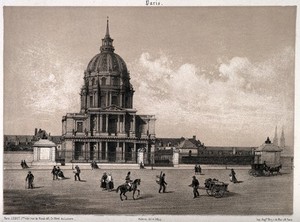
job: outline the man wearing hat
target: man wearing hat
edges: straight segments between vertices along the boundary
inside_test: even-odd
[[[160,194],[161,192],[162,189],[164,194],[165,192],[166,194],[166,186],[167,184],[165,180],[165,173],[163,173],[160,178],[159,185],[160,185],[159,192]]]
[[[33,189],[33,183],[34,177],[32,173],[31,172],[30,170],[28,173],[25,181],[28,181],[28,189]]]
[[[106,184],[107,176],[106,172],[104,172],[101,179],[101,186],[99,187],[103,188],[103,190],[107,189]]]
[[[129,190],[130,192],[132,188],[131,184],[133,181],[131,179],[131,174],[130,176],[131,172],[129,171],[126,176],[125,180],[129,188]]]
[[[74,170],[75,175],[74,176],[76,182],[78,178],[79,182],[81,180],[80,177],[80,172],[81,172],[79,167],[77,164],[75,167],[75,172]]]
[[[199,189],[199,182],[196,178],[195,176],[191,177],[193,178],[191,186],[190,184],[189,186],[193,187],[193,191],[194,197],[195,198],[199,196],[198,187]]]

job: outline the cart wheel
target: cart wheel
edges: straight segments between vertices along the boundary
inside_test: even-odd
[[[220,194],[216,197],[219,198],[220,198],[224,196],[225,192],[225,191],[226,190],[222,189],[220,190],[219,190],[218,194]]]
[[[207,194],[210,196],[214,195],[213,194],[211,189],[206,189]]]
[[[270,174],[271,176],[270,171],[264,171],[264,175],[266,176],[270,176]]]
[[[250,169],[248,172],[249,175],[252,176],[253,176],[253,169]]]
[[[215,198],[220,198],[224,196],[225,191],[222,189],[217,189],[215,186],[212,191]]]

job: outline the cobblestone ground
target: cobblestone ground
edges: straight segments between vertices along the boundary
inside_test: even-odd
[[[167,189],[167,193],[161,194],[158,193],[158,186],[155,181],[161,170],[157,169],[152,170],[148,169],[144,170],[130,170],[133,178],[141,178],[142,182],[140,187],[141,195],[137,200],[132,200],[132,192],[128,193],[128,200],[121,201],[118,194],[114,191],[110,192],[102,190],[99,185],[100,178],[104,172],[112,173],[114,180],[115,187],[123,183],[128,170],[82,170],[81,176],[82,182],[75,181],[72,170],[64,170],[65,176],[70,178],[65,180],[52,180],[51,170],[36,170],[32,169],[35,179],[34,183],[35,189],[29,190],[25,188],[25,178],[27,174],[27,170],[4,170],[4,214],[103,214],[112,215],[129,214],[133,215],[137,214],[200,215],[288,215],[293,213],[293,175],[292,171],[283,170],[282,175],[266,177],[254,177],[249,175],[247,170],[236,170],[237,178],[241,183],[233,184],[229,182],[229,176],[230,170],[212,170],[214,169],[203,170],[202,175],[197,175],[201,185],[200,194],[199,198],[193,199],[192,188],[188,186],[191,182],[192,178],[194,174],[193,170],[175,169],[162,170],[166,173]],[[204,188],[204,180],[207,178],[216,178],[229,184],[228,188],[229,192],[222,198],[216,198],[208,196]]]

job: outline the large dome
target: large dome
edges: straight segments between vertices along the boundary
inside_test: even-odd
[[[119,72],[121,73],[126,72],[127,74],[127,69],[126,64],[122,58],[117,54],[113,52],[109,51],[102,51],[102,52],[93,57],[89,63],[87,67],[87,70],[89,73],[94,72]]]
[[[97,72],[112,72],[127,73],[127,69],[126,64],[124,61],[118,54],[114,53],[113,39],[111,37],[110,38],[108,20],[107,23],[106,35],[102,40],[102,45],[100,48],[100,53],[93,57],[91,61],[89,63],[87,67],[87,71],[88,73]]]

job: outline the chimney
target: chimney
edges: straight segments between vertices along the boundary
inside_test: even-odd
[[[36,137],[37,133],[37,128],[35,128],[35,132],[34,134]]]
[[[193,135],[193,139],[196,140],[196,135]]]

